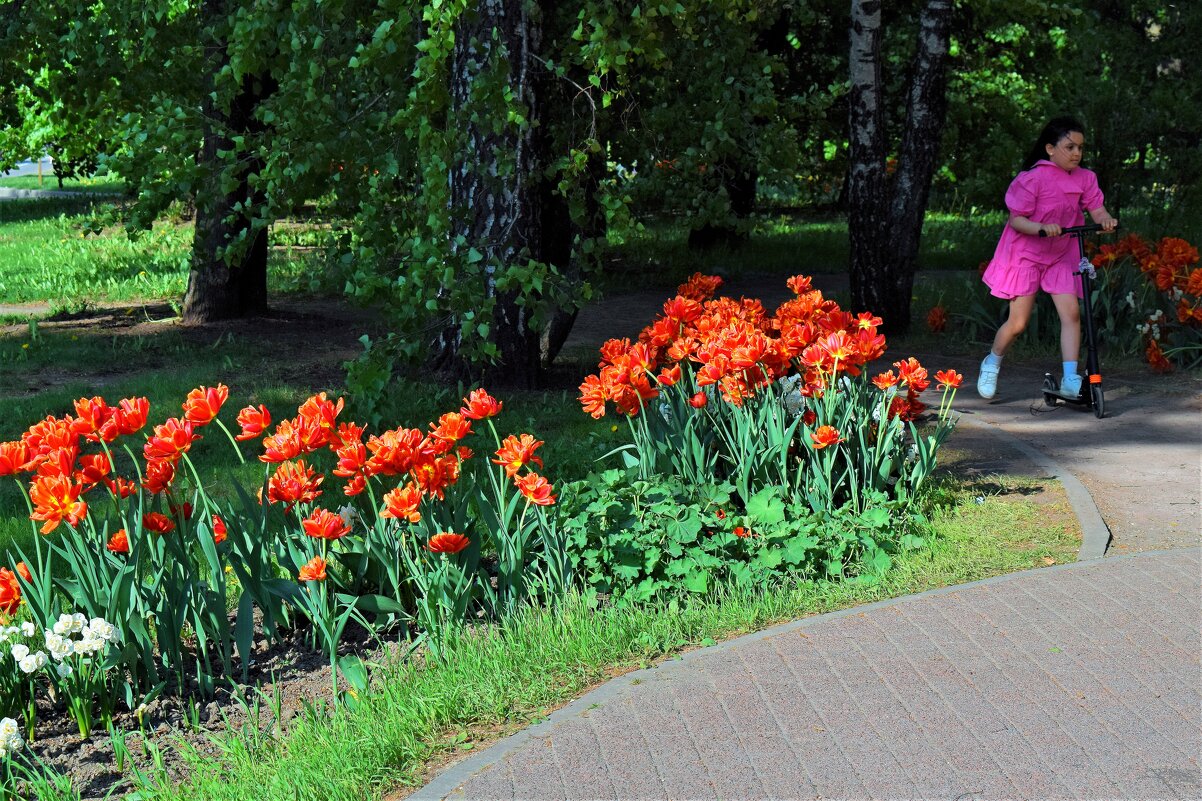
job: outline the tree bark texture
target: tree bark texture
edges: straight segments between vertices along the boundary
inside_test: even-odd
[[[250,218],[267,204],[264,192],[251,186],[251,178],[265,168],[261,157],[241,155],[235,167],[235,185],[230,192],[222,192],[223,159],[218,153],[235,151],[233,136],[256,137],[266,129],[254,116],[257,106],[274,92],[275,84],[270,75],[246,75],[227,113],[207,93],[203,102],[204,132],[199,158],[205,169],[206,183],[198,193],[190,273],[182,311],[184,323],[199,323],[258,315],[267,312],[267,227],[254,230]],[[213,80],[228,60],[225,42],[218,39],[208,44],[207,63]],[[230,12],[227,0],[206,0],[201,13],[210,22]],[[229,248],[243,236],[250,237],[250,242]]]
[[[906,124],[892,181],[886,174],[887,143],[885,133],[880,62],[881,0],[853,0],[851,25],[850,168],[848,180],[851,289],[853,308],[870,310],[882,317],[886,333],[904,333],[910,325],[910,304],[922,228],[946,113],[946,65],[949,43],[952,0],[927,0],[920,17],[918,41],[908,92]]]
[[[536,387],[540,376],[540,333],[531,327],[530,312],[518,303],[518,290],[498,291],[494,267],[528,259],[544,261],[540,148],[536,136],[538,112],[536,82],[540,71],[534,58],[541,43],[537,8],[528,0],[483,0],[467,11],[457,27],[451,79],[452,119],[467,120],[460,162],[453,165],[450,180],[452,236],[460,237],[485,256],[481,264],[485,296],[495,302],[489,336],[498,348],[500,364],[488,371],[488,378],[516,386]],[[494,126],[491,115],[471,113],[480,103],[478,95],[495,65],[499,64],[512,95],[525,107],[527,125]],[[468,367],[459,352],[458,320],[436,342],[432,365],[467,375]]]

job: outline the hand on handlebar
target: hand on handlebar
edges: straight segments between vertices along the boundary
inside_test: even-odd
[[[1115,230],[1118,226],[1118,220],[1113,217],[1109,217],[1098,222],[1100,223],[1103,232],[1110,232]]]
[[[1041,237],[1053,237],[1061,235],[1062,231],[1062,227],[1054,223],[1042,223],[1040,225],[1038,235]]]

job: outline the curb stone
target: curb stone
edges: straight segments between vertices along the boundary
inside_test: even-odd
[[[1103,558],[1111,539],[1111,533],[1090,493],[1076,477],[1055,460],[1031,446],[1020,438],[1006,431],[995,424],[968,417],[962,414],[956,425],[966,424],[973,429],[986,432],[1018,451],[1061,483],[1082,528],[1083,537],[1077,561],[1085,561]]]

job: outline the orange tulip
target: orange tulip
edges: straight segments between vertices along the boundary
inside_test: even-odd
[[[170,418],[162,424],[154,427],[154,433],[147,441],[143,449],[144,458],[148,461],[159,460],[175,461],[190,449],[192,443],[200,437],[194,433],[194,423],[187,421],[183,421],[178,418]]]
[[[448,451],[459,441],[472,433],[471,422],[461,413],[450,412],[441,416],[436,426],[432,424],[431,437],[445,444],[444,452]]]
[[[956,389],[960,387],[963,380],[963,376],[954,370],[946,370],[936,372],[936,380],[939,382],[937,388],[941,389],[948,388]]]
[[[0,568],[0,612],[6,616],[14,614],[21,603],[21,593],[20,586],[15,573],[7,568]]]
[[[455,554],[465,549],[470,543],[469,538],[460,534],[449,532],[442,532],[432,536],[425,548],[434,553]]]
[[[872,383],[877,387],[883,391],[897,385],[899,380],[892,370],[881,373],[872,379]]]
[[[475,420],[486,419],[495,416],[502,410],[503,404],[488,394],[486,390],[481,388],[471,392],[468,398],[464,399],[465,406],[461,408],[460,412],[465,417]]]
[[[316,539],[333,540],[340,539],[350,532],[350,528],[345,522],[341,516],[326,509],[315,509],[310,516],[301,523],[305,534]]]
[[[937,305],[931,308],[927,315],[926,320],[927,327],[934,333],[942,333],[946,328],[948,319],[946,311],[941,305]]]
[[[697,409],[704,408],[708,403],[708,397],[705,392],[699,391],[690,397],[689,402],[692,407]]]
[[[74,401],[74,407],[77,415],[71,424],[71,430],[93,442],[99,439],[99,433],[108,421],[112,417],[114,410],[110,408],[100,396],[89,398],[81,398]]]
[[[320,486],[325,476],[317,474],[315,470],[305,464],[304,459],[293,462],[283,462],[268,481],[268,499],[270,503],[280,502],[285,503],[289,509],[297,503],[308,503],[314,501],[321,493]]]
[[[518,437],[511,435],[506,437],[501,446],[496,452],[497,458],[490,461],[503,467],[507,477],[513,477],[522,467],[532,464],[536,464],[542,469],[543,463],[540,457],[533,453],[545,443],[535,440],[532,435],[523,433]]]
[[[399,520],[407,520],[413,523],[421,521],[421,515],[418,511],[422,497],[421,489],[414,482],[409,482],[403,487],[397,487],[385,495],[383,499],[385,507],[380,513],[381,517],[391,518]]]
[[[155,512],[151,512],[144,515],[142,522],[144,529],[151,532],[161,534],[165,534],[171,531],[176,527],[174,522],[167,516],[161,513]]]
[[[125,529],[118,529],[110,538],[107,543],[106,548],[111,552],[118,554],[128,554],[130,550],[130,545],[127,533]]]
[[[7,442],[0,442],[0,477],[11,476],[30,468],[31,457],[28,446],[22,441],[11,441]]]
[[[226,525],[220,516],[212,514],[212,531],[215,544],[220,544],[227,540],[227,529]]]
[[[241,432],[234,438],[240,441],[252,439],[261,435],[271,423],[271,417],[269,411],[264,405],[260,404],[257,408],[253,406],[247,406],[238,412],[237,421],[241,427]]]
[[[325,581],[327,577],[326,569],[327,567],[327,561],[318,556],[314,556],[310,561],[300,568],[298,576],[298,580],[302,582],[315,581]]]
[[[165,492],[169,489],[175,474],[175,467],[173,462],[162,460],[154,460],[147,463],[142,485],[147,491],[153,494],[159,494]]]
[[[54,530],[63,520],[74,526],[87,514],[87,504],[78,498],[83,488],[65,476],[38,476],[33,481],[30,491],[30,497],[35,507],[30,519],[45,522],[40,531],[44,534]]]
[[[189,392],[185,401],[182,405],[186,420],[199,427],[207,425],[217,417],[222,406],[228,398],[228,387],[219,383],[216,387],[199,387]]]
[[[811,434],[812,446],[815,450],[820,450],[830,445],[839,443],[844,441],[836,428],[828,425],[823,425]]]
[[[79,483],[91,486],[99,483],[104,480],[111,471],[111,464],[107,455],[101,453],[80,456],[78,460],[80,468],[75,474],[75,478]]]
[[[546,506],[553,505],[556,501],[556,497],[551,494],[552,486],[543,476],[533,473],[528,473],[520,478],[515,478],[515,482],[521,494],[526,498],[529,503],[540,506]]]
[[[283,420],[276,427],[275,432],[263,440],[264,454],[259,456],[259,460],[266,463],[279,463],[294,458],[300,454],[302,448],[299,429],[289,420]]]
[[[149,400],[145,397],[132,397],[121,400],[116,408],[112,409],[112,414],[100,430],[101,438],[106,442],[111,442],[119,436],[135,433],[145,426],[149,412]]]

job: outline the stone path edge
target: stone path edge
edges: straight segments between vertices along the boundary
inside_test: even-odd
[[[1022,454],[1061,483],[1081,526],[1083,537],[1077,561],[1087,561],[1102,558],[1105,554],[1111,538],[1111,533],[1090,493],[1077,477],[1053,459],[1016,436],[987,421],[961,415],[957,423],[988,433]]]
[[[541,737],[561,721],[575,716],[614,698],[621,692],[634,684],[643,682],[656,671],[672,670],[696,660],[751,643],[819,625],[827,621],[929,597],[945,595],[979,587],[1017,580],[1030,575],[1071,570],[1090,569],[1096,562],[1090,560],[1029,569],[961,584],[927,590],[922,592],[811,616],[781,624],[703,648],[695,649],[651,667],[631,672],[610,680],[555,711],[544,720],[526,728],[451,766],[435,776],[433,780],[407,797],[407,801],[444,801],[472,776],[484,768],[503,759],[530,741]],[[1111,557],[1108,561],[1138,559],[1176,552],[1202,550],[1196,547],[1142,552]]]

